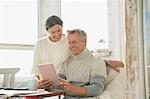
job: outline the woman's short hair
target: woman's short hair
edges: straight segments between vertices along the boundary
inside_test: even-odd
[[[81,40],[85,40],[86,42],[87,38],[86,32],[80,29],[75,29],[71,30],[67,30],[69,36],[71,34],[78,33],[79,35]]]
[[[48,29],[57,24],[63,26],[63,22],[58,16],[54,15],[49,17],[48,18],[46,21],[45,27],[48,32]]]

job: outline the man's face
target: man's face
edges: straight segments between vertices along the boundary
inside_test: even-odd
[[[79,54],[85,49],[86,45],[86,41],[85,40],[81,40],[81,39],[78,33],[76,33],[68,35],[69,48],[72,53],[72,54],[77,55]]]
[[[48,33],[50,34],[50,39],[55,42],[59,41],[61,39],[62,35],[62,26],[60,25],[56,25],[58,24],[55,25],[48,29]]]

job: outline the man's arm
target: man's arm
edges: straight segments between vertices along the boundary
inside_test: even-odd
[[[71,83],[66,80],[61,80],[60,88],[62,88],[67,94],[75,96],[96,96],[102,93],[104,89],[106,77],[107,77],[106,68],[105,62],[103,60],[99,61],[101,60],[96,60],[98,61],[93,62],[93,65],[91,69],[91,74],[89,78],[90,78],[89,82],[90,83],[81,87],[74,86],[70,84]],[[65,77],[64,75],[63,77]]]
[[[96,96],[102,93],[105,87],[105,83],[107,75],[106,68],[106,66],[104,60],[100,59],[102,58],[97,58],[93,63],[93,65],[91,71],[90,84],[86,86],[83,87],[85,87],[87,91],[86,96]]]
[[[90,81],[90,84],[89,85],[85,85],[84,87],[86,90],[86,95],[84,96],[97,96],[101,94],[102,93],[103,93],[105,86],[105,77],[101,76],[94,76],[96,77],[92,77]]]
[[[64,90],[66,94],[68,94],[74,96],[85,96],[86,94],[86,89],[83,87],[79,87],[71,85],[72,84],[68,81],[63,79],[60,79],[61,84],[60,82],[60,88]]]
[[[103,92],[104,88],[104,83],[105,79],[102,77],[103,78],[102,80],[100,76],[100,80],[99,77],[93,77],[92,80],[91,80],[89,85],[86,85],[82,87],[78,87],[78,86],[71,85],[71,83],[66,80],[62,79],[60,79],[61,83],[60,84],[60,88],[64,90],[66,94],[74,96],[97,96]]]

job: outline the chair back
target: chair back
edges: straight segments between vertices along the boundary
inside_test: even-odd
[[[15,74],[21,69],[19,68],[0,68],[0,75],[3,75],[3,78],[2,87],[8,87],[13,88],[15,84]]]

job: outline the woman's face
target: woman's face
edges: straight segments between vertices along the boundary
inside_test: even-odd
[[[49,32],[50,36],[51,41],[56,42],[60,40],[62,36],[62,26],[57,24],[48,29],[48,34]]]

